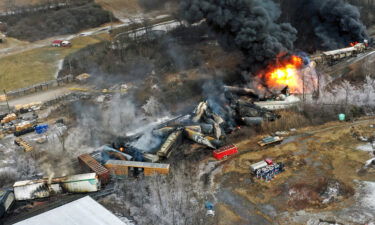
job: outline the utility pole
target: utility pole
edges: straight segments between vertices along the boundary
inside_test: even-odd
[[[7,107],[10,114],[11,112],[8,100],[6,90],[5,89],[3,90],[5,97],[5,101],[6,99]]]

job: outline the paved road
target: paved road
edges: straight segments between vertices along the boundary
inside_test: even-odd
[[[7,48],[0,49],[0,58],[11,55],[16,54],[26,51],[51,45],[52,41],[57,39],[64,40],[71,40],[77,37],[84,36],[89,36],[101,34],[108,33],[111,28],[115,29],[128,26],[135,23],[140,23],[144,20],[141,18],[136,18],[132,19],[123,19],[115,24],[103,26],[86,30],[81,32],[77,34],[63,35],[53,37],[23,45],[14,46]],[[176,21],[171,19],[171,20],[159,23],[153,25],[153,29],[158,29],[158,27],[164,27],[169,26],[174,27],[179,23]],[[163,15],[156,17],[152,19],[160,19],[169,17],[169,15]],[[137,32],[143,29],[136,29]]]
[[[33,94],[10,100],[9,103],[10,106],[13,107],[16,105],[23,104],[27,104],[33,102],[45,102],[56,98],[57,97],[73,92],[68,88],[73,88],[78,87],[77,85],[73,84],[65,86],[56,88],[41,92],[38,92]],[[6,103],[1,101],[0,105],[6,105]]]

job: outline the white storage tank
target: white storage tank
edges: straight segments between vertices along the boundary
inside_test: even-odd
[[[264,161],[260,161],[260,162],[253,164],[250,166],[250,169],[252,173],[255,173],[256,171],[257,170],[267,166],[268,164]]]
[[[68,176],[61,178],[61,186],[65,191],[73,193],[78,193],[95,192],[100,190],[101,184],[96,173],[87,173],[85,174],[80,174],[76,175]]]

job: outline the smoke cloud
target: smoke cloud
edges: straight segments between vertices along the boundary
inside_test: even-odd
[[[283,7],[288,18],[287,20],[292,23],[293,26],[297,28],[299,41],[295,45],[303,50],[314,51],[318,49],[327,50],[342,48],[348,46],[353,42],[361,42],[365,39],[368,39],[365,25],[361,22],[358,8],[341,0],[291,0],[283,2]]]
[[[289,23],[276,23],[281,14],[279,5],[270,0],[237,0],[233,1],[215,0],[182,0],[180,5],[182,17],[190,23],[200,22],[203,18],[216,34],[219,42],[222,46],[229,50],[234,49],[239,49],[244,55],[246,59],[246,65],[251,66],[252,71],[254,72],[275,58],[279,53],[288,51],[293,49],[293,43],[296,39],[297,32]]]

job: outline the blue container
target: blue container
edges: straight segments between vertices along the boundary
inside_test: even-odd
[[[49,126],[46,124],[42,125],[39,125],[35,127],[35,130],[37,134],[41,134],[46,132],[48,130]]]
[[[214,207],[213,203],[209,202],[210,201],[206,201],[205,204],[205,208],[208,210],[213,210]]]

